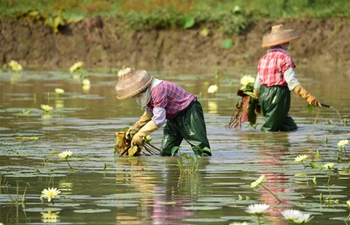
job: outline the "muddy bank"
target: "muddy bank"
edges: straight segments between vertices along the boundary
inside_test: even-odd
[[[295,28],[301,37],[292,42],[290,51],[297,65],[308,64],[318,66],[350,68],[350,27],[346,26],[350,20],[341,18],[324,20],[312,19],[285,20],[275,21],[259,21],[253,22],[247,31],[239,36],[231,36],[234,44],[230,50],[225,50],[220,46],[224,38],[221,34],[213,32],[208,36],[201,36],[197,29],[149,30],[138,32],[127,30],[119,20],[110,18],[98,18],[88,19],[60,28],[60,34],[55,34],[51,28],[44,25],[43,21],[34,21],[27,18],[17,20],[5,19],[0,19],[0,40],[2,44],[0,49],[1,63],[3,64],[13,59],[19,61],[24,67],[31,68],[64,69],[69,68],[75,61],[83,61],[87,67],[110,67],[119,68],[123,66],[150,68],[182,67],[193,66],[202,67],[220,65],[224,66],[243,65],[255,66],[259,58],[264,54],[265,50],[260,47],[263,35],[269,32],[272,25],[283,23],[286,28]],[[346,73],[350,73],[349,69]]]

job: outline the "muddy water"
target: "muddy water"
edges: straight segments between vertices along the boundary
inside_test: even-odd
[[[314,109],[310,114],[307,110],[306,102],[293,93],[290,113],[301,128],[296,132],[282,133],[263,133],[256,129],[245,126],[238,130],[225,129],[238,98],[235,93],[240,86],[239,81],[242,74],[255,74],[254,68],[225,68],[197,69],[192,71],[171,70],[167,71],[149,71],[156,77],[178,83],[189,91],[199,96],[204,110],[208,133],[213,153],[212,157],[203,159],[198,172],[189,175],[181,174],[178,165],[179,156],[175,157],[146,156],[118,158],[113,152],[115,140],[114,133],[132,124],[142,113],[133,100],[116,101],[114,87],[116,81],[115,70],[88,70],[82,76],[90,80],[91,86],[83,86],[79,74],[75,75],[65,71],[25,71],[21,73],[1,72],[0,135],[0,168],[1,174],[0,211],[0,222],[8,224],[229,224],[234,222],[258,224],[257,217],[249,214],[245,211],[250,204],[263,203],[271,205],[259,220],[261,224],[289,224],[280,213],[287,209],[297,209],[314,217],[308,224],[343,224],[349,213],[345,201],[350,200],[349,145],[340,153],[337,143],[341,140],[350,138],[349,116],[350,112],[349,78],[340,72],[298,68],[298,76],[303,85],[322,102],[337,108],[342,118],[333,110],[328,108]],[[61,191],[60,198],[54,199],[54,204],[40,201],[41,190],[48,187],[55,187]],[[262,175],[267,177],[263,187],[251,188],[251,184]],[[160,146],[162,134],[161,129],[152,134],[154,145]],[[58,157],[58,153],[71,150],[73,154],[68,160],[69,164]],[[327,163],[334,163],[334,169],[311,168],[310,161],[322,166]],[[206,93],[208,86],[216,83],[220,87],[215,95]],[[41,103],[55,108],[47,115],[40,108]],[[192,154],[189,146],[184,142],[180,149],[182,153]],[[309,155],[303,164],[293,160],[299,155]],[[55,93],[55,88],[62,88],[65,92],[60,95]],[[219,70],[219,78],[215,79],[215,70]],[[258,118],[259,125],[263,122],[263,118]],[[21,203],[25,196],[25,204]]]

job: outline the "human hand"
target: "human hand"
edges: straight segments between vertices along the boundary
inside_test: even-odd
[[[306,99],[309,104],[312,105],[322,107],[320,102],[314,97],[310,95],[307,99]]]
[[[125,139],[127,140],[131,140],[135,134],[139,129],[138,130],[135,126],[131,126],[133,127],[130,127],[127,131],[125,135]]]
[[[253,92],[255,96],[254,99],[259,99],[260,93],[260,91],[256,89],[254,89]]]
[[[142,136],[138,133],[136,133],[133,137],[131,143],[133,144],[131,145],[143,146],[144,144],[144,137]]]

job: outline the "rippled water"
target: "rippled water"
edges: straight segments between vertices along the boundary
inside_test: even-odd
[[[0,149],[1,188],[0,197],[0,222],[7,224],[227,224],[235,222],[244,222],[257,225],[257,218],[245,212],[247,206],[256,203],[265,203],[271,205],[260,220],[261,224],[288,224],[280,212],[287,209],[298,209],[315,217],[307,224],[343,224],[349,213],[346,206],[350,191],[349,151],[339,152],[337,143],[341,140],[350,138],[349,116],[350,112],[349,78],[339,72],[329,75],[330,71],[298,69],[298,77],[304,86],[321,101],[337,109],[342,117],[330,108],[313,109],[311,113],[307,112],[306,102],[292,93],[292,105],[290,113],[300,127],[296,132],[263,133],[247,126],[237,130],[225,129],[238,98],[235,93],[240,86],[239,81],[242,74],[255,74],[254,68],[211,68],[205,71],[199,69],[189,72],[175,71],[149,71],[158,78],[173,81],[199,96],[204,111],[213,157],[203,158],[198,174],[182,175],[178,166],[179,157],[142,156],[138,157],[119,157],[113,154],[115,133],[135,122],[142,113],[133,100],[119,101],[115,98],[114,88],[117,78],[114,70],[88,70],[83,75],[91,81],[91,87],[83,86],[80,77],[65,71],[24,71],[20,73],[1,72],[0,136]],[[54,199],[54,204],[40,201],[41,190],[48,187],[61,189],[60,199]],[[219,70],[218,91],[215,95],[207,94],[208,86],[216,83],[215,70]],[[254,190],[250,185],[262,175],[268,177],[264,184],[268,191],[260,186]],[[334,163],[334,169],[312,169],[308,163],[312,161],[320,165]],[[63,151],[73,151],[68,161],[74,170],[57,155]],[[160,146],[162,134],[161,129],[152,134],[154,145]],[[41,103],[55,107],[51,113],[45,114],[40,107]],[[299,155],[309,155],[304,165],[293,160]],[[188,144],[184,142],[180,149],[182,153],[192,154]],[[66,93],[59,95],[55,93],[55,88],[62,88]],[[23,195],[27,204],[21,204]],[[280,203],[269,191],[280,199]],[[262,123],[263,118],[259,118],[257,122]]]

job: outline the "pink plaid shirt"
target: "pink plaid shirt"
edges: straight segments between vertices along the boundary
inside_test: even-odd
[[[284,72],[292,67],[293,69],[296,67],[293,60],[287,51],[283,49],[279,48],[274,48],[268,50],[266,54],[259,60],[258,67],[258,71],[261,83],[261,85],[268,86],[275,86],[277,85],[284,86],[288,85],[284,78]]]

